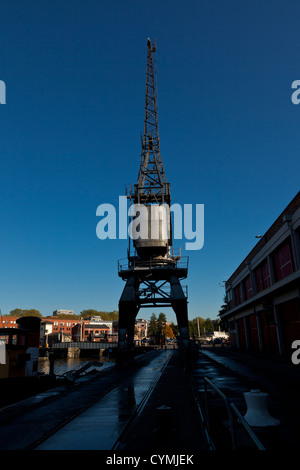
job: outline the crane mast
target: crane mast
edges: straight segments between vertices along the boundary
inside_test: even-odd
[[[180,345],[185,351],[189,345],[188,318],[187,309],[187,296],[182,287],[180,280],[187,277],[188,260],[182,263],[182,257],[169,254],[172,243],[171,202],[170,185],[167,180],[160,152],[160,145],[158,125],[156,78],[156,63],[155,59],[156,45],[152,46],[151,39],[147,40],[147,61],[144,129],[141,139],[141,156],[137,182],[130,190],[128,198],[138,207],[139,215],[134,214],[133,219],[139,217],[139,224],[148,226],[147,236],[141,235],[133,239],[135,253],[132,257],[129,246],[126,264],[118,263],[118,274],[126,283],[119,301],[118,364],[122,364],[132,353],[134,348],[134,330],[136,316],[140,308],[153,307],[172,307],[177,317],[180,336]]]
[[[156,46],[153,47],[150,39],[148,39],[147,50],[147,64],[146,81],[145,104],[144,131],[142,137],[142,146],[140,167],[137,182],[134,193],[134,202],[143,204],[154,203],[162,204],[166,203],[170,205],[170,186],[167,180],[160,152],[157,105],[156,62],[155,56],[156,50]]]
[[[144,131],[141,140],[141,156],[140,165],[137,182],[134,186],[134,190],[130,192],[130,199],[132,199],[134,204],[139,205],[143,210],[143,220],[140,221],[146,231],[147,237],[135,239],[133,243],[138,256],[144,259],[167,256],[170,246],[172,246],[172,225],[170,207],[171,200],[170,193],[170,185],[167,180],[160,152],[159,132],[158,125],[156,73],[156,61],[155,57],[156,49],[156,45],[153,47],[150,39],[148,37],[147,50],[147,60],[144,125]],[[130,251],[130,239],[129,241],[129,253]]]

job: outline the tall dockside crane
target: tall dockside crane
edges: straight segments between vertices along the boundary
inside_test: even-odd
[[[157,109],[155,47],[148,38],[147,51],[146,94],[145,105],[144,131],[142,137],[142,146],[140,166],[137,182],[134,187],[130,187],[127,196],[130,202],[130,207],[134,207],[132,214],[132,223],[137,222],[135,235],[129,238],[128,254],[125,263],[118,262],[118,274],[126,283],[119,301],[119,330],[118,351],[121,362],[132,350],[134,345],[134,335],[135,319],[140,308],[150,307],[172,307],[176,315],[180,336],[180,346],[185,350],[189,345],[187,296],[181,285],[181,279],[187,278],[188,259],[175,256],[173,252],[170,185],[167,180],[160,152]],[[130,252],[132,240],[134,252]]]

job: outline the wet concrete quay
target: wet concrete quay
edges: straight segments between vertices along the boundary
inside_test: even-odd
[[[250,354],[243,352],[232,351],[231,348],[221,348],[203,347],[196,368],[192,371],[200,396],[204,394],[204,377],[210,379],[236,406],[243,416],[248,412],[244,394],[252,390],[259,390],[268,394],[267,404],[269,415],[278,420],[280,424],[273,426],[252,426],[252,430],[261,442],[266,450],[277,451],[297,450],[300,442],[299,424],[300,420],[300,369],[286,361],[257,354]],[[218,448],[223,449],[231,444],[220,431],[216,436]],[[220,418],[214,416],[216,426],[220,428]]]
[[[128,390],[136,377],[136,390],[137,396],[141,387],[146,391],[150,380],[154,378],[160,366],[163,357],[167,358],[170,352],[160,351],[153,351],[135,359],[128,367],[121,369],[114,367],[107,369],[96,374],[76,381],[72,384],[63,385],[1,409],[0,414],[0,448],[8,450],[23,450],[34,449],[60,429],[89,409],[105,396],[110,394],[118,387],[123,390],[123,395],[119,397],[118,405],[114,411],[118,418],[121,411],[122,405],[128,398]],[[108,420],[106,414],[99,425],[100,429],[108,429]],[[84,432],[88,433],[88,421],[83,428]],[[141,385],[141,373],[145,383]]]
[[[0,410],[0,448],[8,450],[99,450],[163,452],[199,452],[211,450],[205,428],[200,418],[191,383],[195,388],[202,412],[205,417],[204,376],[212,381],[236,406],[243,416],[246,412],[244,393],[252,389],[267,391],[270,414],[280,420],[280,425],[267,428],[253,428],[255,434],[267,450],[287,450],[296,448],[300,441],[298,426],[300,415],[298,399],[300,389],[298,368],[232,351],[228,348],[217,348],[203,347],[192,368],[185,368],[176,350],[156,350],[135,359],[129,367],[120,370],[115,368],[101,372],[92,377],[84,379],[69,387],[57,387],[49,391]],[[217,450],[230,450],[231,441],[226,428],[226,416],[213,396],[211,437]]]
[[[113,448],[118,438],[122,432],[128,421],[142,402],[146,393],[151,386],[157,375],[169,360],[174,351],[166,350],[162,350],[152,354],[152,359],[149,363],[129,374],[127,378],[120,384],[99,401],[85,411],[44,442],[35,448],[38,450],[109,450]]]

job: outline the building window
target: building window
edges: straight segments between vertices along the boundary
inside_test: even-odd
[[[287,242],[282,245],[275,251],[273,256],[275,276],[276,282],[284,278],[293,272],[292,250],[291,249],[290,244],[291,243]]]
[[[270,287],[271,283],[270,275],[269,266],[268,260],[265,260],[255,271],[255,276],[256,282],[257,292],[260,292],[265,289],[269,287]]]
[[[239,284],[240,285],[236,286],[234,290],[235,296],[236,305],[240,305],[242,302],[242,298],[241,285]]]
[[[229,289],[226,293],[226,298],[227,308],[229,311],[232,307],[232,289]]]
[[[249,274],[245,279],[244,282],[244,286],[245,298],[246,300],[252,297],[253,293],[251,279]]]

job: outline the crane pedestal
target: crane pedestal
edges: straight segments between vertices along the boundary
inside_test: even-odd
[[[118,359],[120,364],[130,358],[132,354],[134,346],[134,330],[136,317],[140,308],[150,307],[172,307],[176,315],[180,336],[179,341],[179,347],[184,350],[189,347],[188,313],[187,304],[187,296],[181,284],[181,279],[187,277],[187,258],[178,260],[178,259],[169,258],[142,260],[137,258],[128,262],[128,266],[119,265],[119,275],[126,283],[119,301],[119,330]]]

